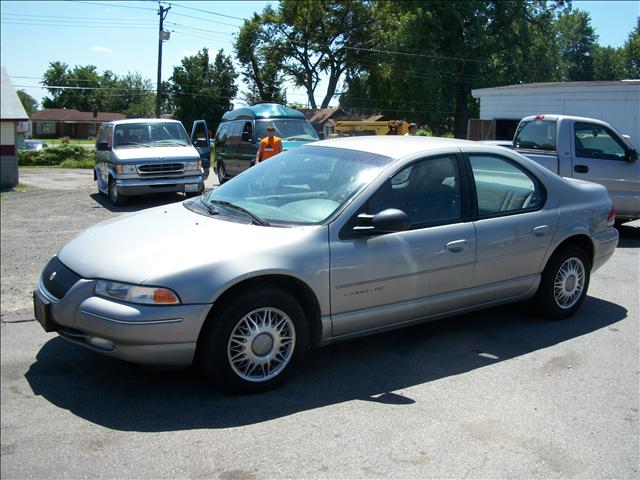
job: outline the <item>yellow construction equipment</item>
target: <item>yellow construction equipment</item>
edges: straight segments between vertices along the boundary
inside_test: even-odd
[[[403,135],[408,132],[408,123],[404,121],[395,120],[393,121],[340,121],[336,122],[335,131],[335,136],[354,136],[377,135]]]

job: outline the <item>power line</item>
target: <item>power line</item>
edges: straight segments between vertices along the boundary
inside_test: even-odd
[[[125,8],[143,10],[153,11],[155,12],[156,10],[152,8],[141,7],[129,5],[123,5],[106,3],[98,2],[93,2],[74,0],[64,0],[67,1],[71,1],[74,3],[86,4],[89,5],[104,6],[120,8]]]
[[[189,7],[179,4],[167,2],[163,2],[173,6],[194,11],[222,17],[232,19],[243,21],[247,20],[244,18],[227,15],[200,9],[192,7]]]
[[[15,25],[45,27],[61,27],[68,28],[73,26],[75,28],[106,28],[113,29],[136,30],[140,30],[153,28],[155,27],[144,25],[145,26],[127,25],[81,25],[61,24],[39,23],[21,23],[10,21],[1,20],[1,23],[9,25]]]
[[[50,15],[21,14],[8,13],[4,13],[3,16],[22,17],[27,17],[27,19],[35,18],[38,19],[63,19],[68,21],[83,20],[97,20],[103,22],[103,23],[116,21],[121,22],[142,22],[138,19],[126,18],[115,18],[95,17],[77,17]],[[18,18],[17,18],[11,20],[23,20]]]

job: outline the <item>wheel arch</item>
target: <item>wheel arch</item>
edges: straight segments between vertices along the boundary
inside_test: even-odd
[[[309,330],[309,342],[310,346],[316,346],[320,343],[322,335],[322,327],[320,306],[317,298],[314,292],[306,283],[299,279],[289,275],[283,274],[267,274],[246,279],[232,285],[216,298],[212,305],[205,321],[198,335],[198,347],[207,323],[212,322],[216,310],[236,296],[248,291],[254,290],[262,285],[266,285],[278,288],[291,294],[300,304],[305,314]]]
[[[579,233],[570,236],[566,238],[561,242],[557,245],[545,263],[545,268],[546,265],[556,252],[565,247],[569,245],[574,245],[579,247],[584,250],[588,257],[590,264],[590,269],[593,263],[595,252],[594,244],[592,239],[588,235],[583,233]]]

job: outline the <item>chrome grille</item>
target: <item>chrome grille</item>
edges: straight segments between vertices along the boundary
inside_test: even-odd
[[[170,174],[180,174],[184,172],[185,168],[184,163],[157,163],[153,164],[144,164],[137,167],[140,175],[147,175]]]

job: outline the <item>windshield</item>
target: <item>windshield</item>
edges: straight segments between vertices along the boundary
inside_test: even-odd
[[[119,148],[154,147],[159,146],[186,146],[191,144],[188,136],[182,124],[174,122],[151,122],[147,123],[128,123],[115,126],[114,143],[114,147]]]
[[[315,141],[319,139],[318,135],[314,128],[305,119],[274,119],[272,120],[260,120],[255,122],[256,128],[257,138],[261,139],[267,136],[267,127],[273,125],[275,128],[275,135],[285,141]]]
[[[217,206],[230,203],[249,212],[266,223],[305,224],[320,224],[328,218],[362,188],[374,179],[391,160],[386,156],[358,151],[334,148],[303,146],[277,155],[247,170],[243,173],[215,190],[202,200],[209,205]]]
[[[556,150],[556,121],[540,120],[536,119],[531,121],[522,121],[518,127],[513,144],[515,148],[554,151]]]

